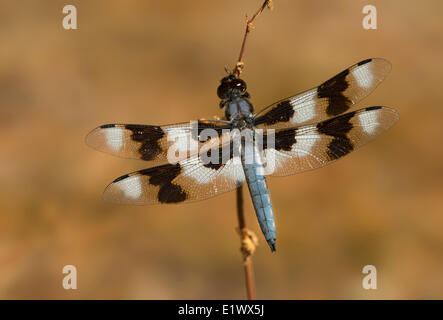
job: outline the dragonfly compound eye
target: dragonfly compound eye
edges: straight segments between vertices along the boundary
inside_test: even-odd
[[[237,89],[241,92],[244,93],[246,90],[246,84],[243,80],[239,79],[236,79],[231,82],[231,87]]]

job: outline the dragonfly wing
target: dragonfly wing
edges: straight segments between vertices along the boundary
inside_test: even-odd
[[[126,124],[107,124],[96,128],[89,133],[86,138],[86,143],[91,147],[97,150],[117,156],[125,158],[139,159],[147,161],[160,162],[174,162],[198,154],[200,150],[204,145],[209,146],[218,144],[218,140],[222,135],[229,136],[230,126],[230,122],[225,121],[199,120],[185,123],[161,126]],[[176,161],[170,161],[172,157]]]
[[[226,160],[215,161],[219,163],[212,163],[202,157],[202,154],[171,164],[164,165],[146,169],[122,176],[113,181],[106,189],[103,196],[106,201],[123,204],[130,204],[143,205],[165,203],[179,203],[203,200],[232,190],[241,185],[245,179],[240,157],[236,156],[235,157],[233,151]],[[208,153],[217,152],[224,147],[232,150],[232,143],[228,142],[218,147],[206,150]]]
[[[385,78],[391,70],[391,65],[387,60],[379,58],[375,58],[362,61],[352,66],[333,77],[317,87],[306,91],[297,95],[281,100],[262,110],[255,115],[255,123],[258,128],[281,128],[299,126],[314,122],[321,121],[331,117],[339,115],[349,110],[350,107],[357,103],[371,93]]]
[[[315,124],[300,127],[272,130],[265,130],[263,139],[274,143],[265,143],[262,153],[265,165],[265,173],[275,176],[284,176],[322,167],[346,155],[362,146],[384,132],[398,121],[399,115],[395,110],[387,107],[373,106],[344,114]]]

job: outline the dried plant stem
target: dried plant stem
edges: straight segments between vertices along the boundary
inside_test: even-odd
[[[237,77],[241,74],[244,64],[242,61],[246,46],[247,39],[249,34],[253,28],[253,25],[255,21],[266,8],[272,9],[273,8],[273,4],[272,0],[265,0],[261,7],[258,10],[252,17],[251,19],[247,20],[246,24],[246,28],[243,39],[237,63],[232,73]]]
[[[255,300],[255,286],[253,270],[252,256],[257,245],[257,239],[254,233],[247,229],[246,226],[244,214],[243,197],[243,186],[239,186],[236,193],[237,201],[237,213],[239,225],[239,230],[241,241],[241,250],[243,257],[243,261],[245,273],[245,281],[246,285],[247,299],[251,300]],[[237,63],[232,73],[235,77],[239,77],[242,71],[244,64],[242,61],[246,46],[247,38],[253,27],[253,24],[263,11],[267,8],[272,9],[272,0],[265,0],[261,6],[251,19],[247,20],[245,33],[243,39]]]
[[[243,259],[245,275],[246,291],[248,300],[255,300],[255,287],[253,271],[252,258],[252,253],[246,249],[249,238],[249,234],[250,232],[246,229],[246,225],[244,216],[243,197],[243,186],[237,187],[237,212],[239,224],[239,229],[241,240],[242,245],[241,250],[243,255]]]

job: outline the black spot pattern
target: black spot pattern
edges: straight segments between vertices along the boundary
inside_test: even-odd
[[[143,175],[149,176],[149,183],[156,186],[160,187],[158,194],[158,199],[160,203],[175,203],[182,202],[186,200],[187,196],[186,192],[178,185],[172,183],[172,181],[180,174],[181,170],[180,164],[168,164],[160,166],[139,171]]]
[[[264,123],[268,125],[274,124],[278,122],[288,122],[293,116],[295,111],[291,104],[289,100],[284,100],[279,103],[268,111],[263,115],[259,117],[255,120],[255,125],[263,124]]]
[[[201,137],[201,134],[203,130],[208,129],[212,129],[216,131],[219,138],[222,134],[224,130],[226,130],[230,129],[230,126],[217,124],[211,121],[199,120],[197,123],[197,128],[192,128],[192,138],[197,141],[204,142],[205,142],[212,138],[212,136]]]
[[[228,160],[232,159],[234,155],[234,142],[230,142],[229,146],[225,145],[224,146],[220,145],[219,148],[215,149],[211,149],[207,151],[207,156],[206,158],[202,158],[203,164],[204,167],[209,168],[214,170],[218,170],[219,169],[226,164]],[[213,163],[212,161],[208,161],[212,159],[211,154],[212,156],[212,152],[216,152],[218,157],[217,162],[218,163]]]
[[[114,183],[118,182],[125,179],[129,177],[129,175],[127,174],[125,175],[124,175],[115,179],[113,182]]]
[[[380,106],[373,106],[365,108],[366,111],[370,111],[377,110],[383,108]]]
[[[344,156],[349,153],[353,150],[353,146],[350,140],[346,137],[334,137],[334,138],[331,142],[328,147],[328,155],[332,160],[337,159]]]
[[[372,61],[372,59],[367,59],[362,61],[361,61],[356,65],[360,66],[368,63]]]
[[[334,137],[328,146],[328,150],[327,153],[331,160],[337,159],[351,152],[354,148],[353,144],[347,136],[347,134],[353,127],[352,123],[350,123],[350,119],[354,118],[355,112],[351,112],[319,123],[317,126],[318,132]]]
[[[269,140],[270,139],[274,139],[274,146],[277,151],[291,151],[291,150],[293,146],[296,142],[295,135],[296,137],[296,131],[295,127],[290,129],[278,130],[274,133],[269,135]],[[264,149],[268,148],[267,142],[268,136],[266,134],[263,138],[263,147]]]
[[[116,126],[115,124],[106,124],[99,127],[102,129],[112,128]]]
[[[318,98],[328,98],[329,103],[326,112],[329,116],[335,116],[340,114],[348,110],[352,102],[342,94],[347,89],[349,85],[346,80],[346,77],[349,73],[349,69],[347,69],[332,78],[328,80],[318,87],[318,91],[317,94]]]
[[[133,132],[131,136],[132,140],[142,143],[138,151],[140,155],[142,160],[148,161],[154,159],[157,155],[161,153],[161,148],[158,142],[165,134],[162,129],[158,126],[142,125],[126,125],[125,128]]]
[[[275,140],[275,149],[279,151],[279,150],[290,151],[296,142],[295,135],[296,137],[296,129],[288,129],[286,130],[278,131],[274,134],[276,135]]]

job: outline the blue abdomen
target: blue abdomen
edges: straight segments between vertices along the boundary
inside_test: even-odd
[[[262,162],[257,147],[252,143],[246,143],[245,140],[250,142],[252,140],[251,139],[242,139],[242,148],[241,157],[246,179],[251,196],[254,208],[262,231],[272,251],[275,251],[276,237],[276,232],[273,212],[272,205]],[[252,130],[248,130],[250,134],[252,134]]]

